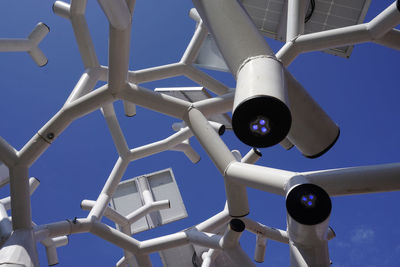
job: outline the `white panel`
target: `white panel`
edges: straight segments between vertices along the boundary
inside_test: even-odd
[[[154,211],[132,224],[131,228],[132,234],[147,230],[168,223],[187,217],[187,213],[172,171],[170,168],[153,173],[140,176],[121,182],[118,186],[109,205],[122,215],[126,216],[144,205],[142,194],[138,189],[137,182],[138,179],[147,179],[154,201],[169,200],[171,208],[159,211]],[[117,224],[117,228],[120,229],[120,228]]]
[[[120,183],[110,203],[111,207],[113,208],[121,214],[125,216],[142,206],[142,202],[141,197],[138,191],[134,180],[125,181]],[[147,230],[149,228],[148,223],[145,217],[143,217],[131,226],[132,233],[135,233]]]
[[[160,210],[159,213],[161,217],[161,225],[187,217],[187,213],[173,174],[171,169],[168,169],[148,176],[148,181],[152,191],[155,202],[156,201],[166,200],[166,199],[170,200],[170,209]]]
[[[315,8],[310,19],[305,25],[305,33],[310,33],[342,27],[358,24],[363,22],[371,0],[315,0]],[[287,5],[285,0],[242,0],[243,5],[259,30],[266,36],[278,40],[285,41],[286,35],[286,13]],[[326,50],[325,52],[344,57],[350,57],[353,46],[347,46],[345,47],[337,48]]]

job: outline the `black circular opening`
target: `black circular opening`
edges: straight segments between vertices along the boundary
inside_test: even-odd
[[[237,106],[232,115],[232,125],[235,135],[244,143],[250,146],[257,147],[267,147],[275,145],[284,139],[290,130],[292,120],[290,111],[286,105],[280,100],[274,97],[262,95],[263,96],[254,96],[245,100]],[[264,132],[261,130],[263,121],[265,121],[266,131]],[[252,126],[256,124],[258,128],[255,131]]]
[[[332,206],[331,201],[329,195],[325,191],[325,190],[318,186],[313,184],[301,184],[292,189],[287,196],[286,201],[286,207],[289,214],[294,220],[302,224],[309,225],[313,225],[318,224],[322,222],[328,218],[331,212]]]
[[[232,219],[230,222],[230,227],[233,231],[238,232],[243,232],[245,229],[245,225],[243,221],[239,219]]]

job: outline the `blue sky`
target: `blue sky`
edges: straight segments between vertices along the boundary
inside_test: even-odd
[[[263,157],[257,164],[270,167],[294,171],[302,171],[399,162],[399,85],[398,63],[400,59],[399,52],[374,44],[355,45],[350,60],[318,52],[300,55],[288,68],[340,127],[341,135],[335,146],[326,154],[316,159],[306,159],[295,148],[287,152],[279,146],[262,149]],[[50,61],[45,67],[39,69],[26,53],[0,53],[0,135],[17,149],[21,148],[62,106],[83,71],[82,65],[70,23],[52,13],[52,1],[0,1],[0,38],[25,38],[40,20],[52,28],[40,46]],[[30,175],[38,178],[42,183],[32,198],[33,221],[40,224],[86,216],[87,212],[80,209],[80,200],[96,198],[115,163],[117,155],[105,122],[98,110],[71,124],[30,169]],[[338,236],[329,243],[333,266],[399,266],[400,246],[400,217],[398,205],[400,192],[384,193],[333,198],[333,207],[330,224]],[[200,222],[221,210],[225,202],[223,179],[196,140],[192,137],[191,142],[202,160],[194,166],[181,152],[165,152],[131,163],[123,179],[172,167],[189,215],[187,219],[137,235],[139,241],[178,231]],[[133,23],[130,62],[131,69],[139,69],[176,62],[180,59],[194,31],[195,22],[187,15],[193,4],[189,1],[149,1],[137,1]],[[122,250],[90,234],[71,235],[69,245],[58,249],[60,262],[59,266],[113,266],[122,255]],[[142,145],[165,138],[172,134],[171,124],[178,120],[138,107],[135,118],[124,117],[121,102],[116,102],[115,107],[130,148]],[[286,229],[286,213],[283,197],[249,189],[250,217],[268,226]],[[96,1],[92,0],[88,2],[87,19],[101,65],[107,65],[108,24]],[[266,261],[259,266],[289,266],[289,251],[286,245],[270,241],[267,246]],[[145,84],[146,88],[164,87],[197,86],[186,78],[174,78]],[[249,149],[229,131],[222,137],[230,149],[238,149],[244,155]],[[374,0],[365,20],[368,21],[390,4],[387,0]],[[255,236],[245,232],[240,243],[251,257],[254,252]],[[231,87],[236,86],[232,76],[228,73],[208,72]],[[43,247],[39,243],[38,248],[42,267],[47,264]],[[275,51],[282,45],[277,42],[269,42]],[[154,266],[161,265],[154,255]],[[4,197],[9,193],[7,189],[2,191]]]

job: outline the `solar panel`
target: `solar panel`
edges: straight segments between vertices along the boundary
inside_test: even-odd
[[[363,22],[367,11],[369,7],[371,0],[315,0],[315,7],[309,20],[304,27],[305,34],[323,31],[358,24]],[[242,3],[255,24],[262,34],[268,37],[285,42],[286,40],[287,0],[243,0]],[[346,57],[350,57],[353,46],[342,47],[325,50],[325,52],[339,56]],[[308,12],[311,12],[311,6],[307,5]]]
[[[208,99],[212,97],[205,88],[201,87],[178,87],[174,88],[156,88],[155,91],[161,93],[191,102],[191,103],[202,100]],[[223,124],[228,129],[232,129],[230,116],[227,114],[216,114],[218,115],[213,115],[208,118],[209,120]]]
[[[170,208],[158,211],[155,211],[143,217],[131,225],[131,230],[132,234],[140,232],[166,224],[187,217],[187,213],[180,192],[171,168],[140,176],[120,182],[110,202],[111,207],[121,214],[125,216],[136,210],[144,205],[143,196],[139,183],[139,179],[145,179],[148,185],[152,195],[155,201],[168,200],[170,201]],[[120,228],[117,224],[117,228],[120,229]]]

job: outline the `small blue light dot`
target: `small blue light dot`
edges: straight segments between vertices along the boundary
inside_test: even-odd
[[[258,125],[254,124],[255,125],[252,125],[253,130],[257,130],[258,129]]]
[[[265,120],[261,119],[259,122],[260,125],[265,125],[266,121],[265,123]]]
[[[304,195],[302,198],[302,202],[303,200],[304,202],[308,200],[307,199]]]
[[[308,203],[307,201],[308,206],[311,206],[313,204],[310,200]]]
[[[313,195],[309,195],[309,199],[311,200],[315,197]]]
[[[267,132],[267,128],[266,127],[262,127],[261,130],[264,134],[265,133]]]

